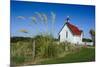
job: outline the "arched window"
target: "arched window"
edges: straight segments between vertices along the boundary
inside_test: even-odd
[[[68,38],[68,32],[66,32],[66,38]]]

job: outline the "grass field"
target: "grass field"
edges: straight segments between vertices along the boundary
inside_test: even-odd
[[[81,62],[86,62],[95,61],[95,48],[82,48],[79,52],[71,53],[63,57],[59,58],[51,59],[44,61],[41,62],[41,64],[53,64],[64,63],[68,63]]]
[[[32,40],[36,39],[35,40],[35,49],[33,45],[34,45],[34,41],[31,40],[33,39],[26,40],[25,38],[24,40],[22,39],[19,40],[18,38],[19,41],[15,42],[17,41],[13,41],[11,44],[11,50],[10,48],[11,54],[10,58],[11,60],[11,66],[29,65],[44,64],[51,64],[66,63],[82,62],[86,62],[95,61],[95,47],[89,46],[80,46],[72,44],[67,42],[58,44],[54,41],[53,42],[54,38],[53,40],[50,36],[43,37],[45,36],[38,36]],[[15,40],[17,39],[12,39]]]

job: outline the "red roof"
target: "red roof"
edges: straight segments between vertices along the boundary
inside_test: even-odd
[[[68,22],[66,23],[69,28],[73,34],[74,35],[81,35],[82,31],[78,29],[79,28],[74,25]]]

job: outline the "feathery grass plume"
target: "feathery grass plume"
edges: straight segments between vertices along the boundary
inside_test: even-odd
[[[47,24],[47,19],[48,21],[46,14],[42,13],[44,23]]]
[[[53,12],[51,12],[52,23],[54,23],[56,18],[56,14]]]
[[[35,18],[37,17],[33,16],[29,18],[33,21],[32,22],[36,24],[37,19]]]
[[[27,33],[29,32],[25,29],[20,29],[19,32],[23,33]]]
[[[43,21],[46,26],[46,34],[48,34],[48,19],[46,14],[44,13],[42,13]]]
[[[37,24],[37,20],[36,16],[30,16],[32,17],[28,17],[30,18],[32,22],[29,23],[31,23],[30,25],[33,29],[33,25],[36,24]],[[35,29],[38,33],[38,29],[36,28]]]
[[[51,27],[52,31],[51,29],[52,34],[51,32],[52,36],[54,32],[54,25],[56,17],[56,15],[52,10],[51,14],[52,24],[52,29]]]
[[[43,24],[43,18],[41,13],[39,12],[35,12],[35,13],[39,19],[41,24],[42,22]],[[39,30],[40,29],[36,28],[37,30],[35,31],[39,32]]]
[[[43,20],[43,18],[41,13],[37,12],[34,13],[39,17],[42,22]]]
[[[23,16],[17,16],[18,20],[19,19],[25,20],[25,17]]]

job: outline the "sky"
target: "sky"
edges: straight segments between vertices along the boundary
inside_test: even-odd
[[[17,1],[11,1],[11,17],[10,15],[11,19],[11,36],[35,36],[41,33],[42,32],[49,32],[53,31],[53,33],[52,33],[54,37],[58,38],[58,34],[61,29],[63,26],[68,15],[70,18],[70,23],[76,25],[79,29],[83,30],[84,34],[85,39],[86,38],[90,38],[89,30],[91,29],[95,29],[95,6],[83,5],[66,4],[50,3],[35,2],[31,2]],[[37,13],[41,13],[46,15],[47,17],[47,25],[42,21],[41,20],[36,14]],[[51,12],[53,12],[55,16],[55,19],[54,24],[52,29],[52,17]],[[31,17],[35,17],[35,19],[36,23],[33,23]],[[29,33],[23,33],[19,30],[25,30]]]

